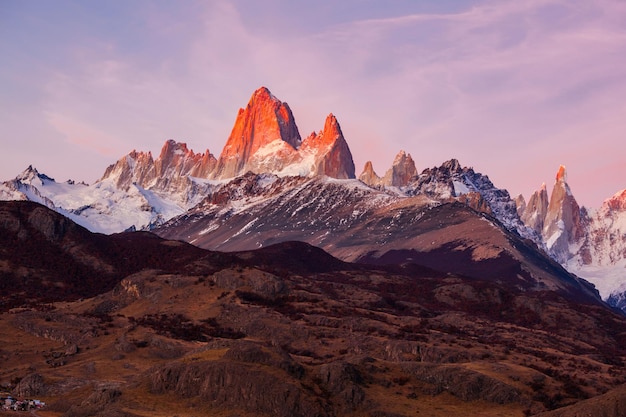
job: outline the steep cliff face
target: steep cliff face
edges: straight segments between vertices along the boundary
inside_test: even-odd
[[[544,222],[548,211],[549,201],[548,195],[545,183],[544,183],[539,190],[535,191],[531,196],[521,216],[523,222],[534,230],[540,235],[542,234],[544,226]]]
[[[359,180],[371,187],[376,187],[380,185],[382,179],[377,174],[374,170],[373,165],[371,161],[367,161],[364,167],[362,172],[359,176]]]
[[[417,174],[417,170],[414,162],[410,154],[406,154],[404,151],[400,151],[395,158],[391,168],[388,170],[383,178],[383,183],[393,186],[407,186],[413,177],[414,178]]]
[[[188,184],[184,179],[189,176],[203,178],[207,178],[209,173],[213,171],[217,162],[215,158],[207,149],[205,153],[197,154],[187,148],[187,144],[177,142],[173,140],[167,140],[163,146],[158,158],[154,160],[151,152],[138,152],[134,150],[107,168],[100,181],[111,181],[120,189],[127,190],[134,184],[147,189],[155,189],[161,191],[183,191]]]
[[[145,184],[154,180],[156,176],[153,158],[151,152],[138,152],[134,150],[127,155],[119,159],[116,163],[108,166],[100,180],[100,181],[109,180],[113,182],[117,187],[123,190],[128,190],[133,183],[138,184]]]
[[[588,259],[582,258],[583,262],[594,265],[605,266],[614,266],[618,270],[624,271],[626,267],[626,190],[621,190],[604,202],[601,208],[590,217],[589,226],[589,236],[582,248],[581,252],[587,249],[590,255]]]
[[[604,201],[600,209],[591,211],[581,209],[581,216],[584,229],[584,236],[571,247],[572,256],[568,260],[566,265],[569,270],[594,283],[604,298],[612,305],[626,311],[626,282],[624,282],[624,272],[626,268],[626,190],[621,190],[610,198]]]
[[[351,179],[355,178],[355,167],[350,150],[341,130],[340,126],[336,118],[333,114],[329,114],[325,122],[324,129],[318,133],[312,133],[302,144],[300,151],[301,157],[304,162],[307,158],[312,158],[311,170],[310,175],[324,175],[339,179]]]
[[[218,160],[217,165],[211,177],[222,179],[235,177],[244,173],[249,170],[258,173],[259,169],[279,171],[291,162],[301,142],[300,136],[292,113],[287,103],[282,102],[272,95],[267,88],[262,87],[254,92],[246,108],[240,109],[231,133]]]
[[[354,165],[351,153],[336,117],[331,114],[327,117],[323,130],[318,133],[313,133],[302,142],[292,113],[287,104],[282,102],[272,95],[267,88],[262,87],[253,94],[246,108],[240,110],[229,138],[210,177],[214,179],[224,180],[242,175],[249,171],[255,173],[272,173],[282,175],[314,176],[323,175],[340,179],[355,178]]]
[[[584,229],[581,220],[581,213],[580,208],[573,195],[567,182],[566,170],[564,166],[560,166],[558,170],[546,214],[542,233],[545,242],[548,249],[555,259],[561,263],[566,262],[571,255],[569,246],[579,241],[584,236]]]
[[[374,187],[382,185],[387,186],[403,187],[409,184],[418,174],[415,164],[410,154],[405,153],[402,149],[396,156],[391,166],[382,178],[375,173],[371,161],[368,161],[365,166],[363,171],[359,177],[359,179],[368,185]]]
[[[203,178],[208,178],[209,174],[214,170],[217,163],[216,158],[210,153],[208,149],[203,153],[197,154],[187,148],[187,144],[168,140],[164,145],[158,158],[155,162],[155,171],[157,177],[162,178],[171,178],[177,176],[189,176]]]

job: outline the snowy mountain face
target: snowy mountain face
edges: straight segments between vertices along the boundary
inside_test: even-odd
[[[416,248],[405,246],[415,239],[408,231],[432,208],[448,203],[460,203],[474,211],[486,214],[489,221],[498,223],[520,235],[519,230],[532,236],[532,231],[524,226],[517,215],[515,205],[506,191],[495,188],[488,178],[468,168],[462,168],[455,159],[437,168],[426,170],[404,187],[369,186],[358,180],[338,180],[322,176],[312,177],[280,177],[273,174],[247,174],[217,187],[198,205],[181,216],[175,218],[155,230],[159,235],[171,239],[181,239],[205,248],[230,251],[252,249],[288,240],[301,240],[320,247],[341,259],[353,261],[366,254],[384,248],[403,250]],[[429,240],[421,250],[432,250]]]
[[[541,241],[534,231],[522,223],[517,211],[517,205],[506,190],[495,187],[487,176],[475,172],[472,168],[462,167],[455,158],[437,167],[425,170],[410,182],[405,189],[406,195],[425,195],[433,199],[440,200],[455,199],[463,202],[478,211],[486,212],[497,219],[510,230],[516,231],[521,237],[533,240],[541,247]]]
[[[600,209],[592,212],[582,211],[584,231],[583,236],[571,245],[572,256],[568,259],[566,265],[570,270],[594,283],[604,298],[626,299],[626,190],[622,190],[604,202]],[[626,303],[622,301],[622,308],[626,307]]]
[[[313,177],[282,177],[272,174],[258,174],[248,173],[218,187],[199,204],[183,215],[175,218],[155,230],[157,234],[187,241],[201,247],[227,251],[252,249],[290,240],[306,241],[323,248],[338,236],[348,232],[369,217],[377,210],[397,201],[397,196],[372,189],[357,180],[338,180],[323,176]]]
[[[355,178],[354,165],[350,151],[337,120],[332,114],[327,117],[324,129],[302,141],[289,106],[276,98],[265,88],[259,88],[252,96],[246,108],[239,111],[233,130],[219,158],[215,158],[209,151],[197,154],[187,148],[186,144],[168,140],[156,159],[148,152],[133,151],[108,167],[100,180],[91,186],[69,183],[60,184],[30,167],[15,179],[0,185],[0,198],[7,200],[31,200],[45,205],[71,218],[79,224],[95,232],[113,233],[131,229],[150,229],[175,216],[182,214],[199,202],[224,180],[240,176],[247,172],[272,173],[282,176],[300,176],[307,177],[323,175],[335,178]]]
[[[187,207],[176,203],[179,196],[161,194],[155,191],[145,189],[135,183],[121,189],[113,178],[105,178],[92,185],[78,184],[71,182],[59,183],[30,167],[25,172],[13,180],[0,184],[0,197],[4,200],[26,200],[33,201],[46,205],[92,231],[109,234],[131,229],[145,228],[162,222],[185,211]],[[190,205],[196,202],[191,199]]]
[[[557,172],[552,192],[549,199],[545,184],[532,195],[521,216],[526,225],[540,232],[548,253],[570,271],[592,282],[597,288],[603,298],[626,311],[626,261],[626,190],[619,192],[604,202],[600,209],[592,211],[578,205],[568,184],[565,167],[561,166]]]

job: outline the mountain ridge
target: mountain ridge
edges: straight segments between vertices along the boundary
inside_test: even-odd
[[[33,200],[54,209],[93,231],[111,233],[127,230],[150,230],[188,212],[203,202],[208,195],[218,198],[216,191],[234,179],[243,177],[247,173],[270,174],[259,181],[273,181],[270,176],[311,178],[325,176],[337,179],[352,179],[356,177],[351,153],[338,121],[332,113],[326,118],[323,129],[302,140],[290,108],[273,95],[267,88],[261,87],[253,93],[246,107],[239,110],[231,133],[219,157],[215,157],[211,152],[195,153],[184,144],[168,139],[155,159],[150,152],[132,151],[107,168],[101,178],[94,184],[58,183],[31,166],[15,178],[0,184],[0,198],[8,200]],[[620,293],[613,294],[623,282],[619,274],[626,265],[626,244],[624,240],[626,203],[625,191],[616,193],[599,210],[589,210],[578,205],[568,184],[565,166],[558,169],[551,197],[544,186],[530,197],[528,204],[520,196],[513,199],[505,189],[496,188],[488,177],[460,164],[455,158],[419,173],[410,154],[400,151],[383,177],[378,177],[370,161],[359,177],[362,183],[385,194],[403,198],[423,195],[434,204],[459,201],[476,210],[492,216],[524,239],[529,239],[571,271],[591,280],[597,285],[605,299],[612,295],[620,299]],[[303,238],[293,233],[293,239]]]

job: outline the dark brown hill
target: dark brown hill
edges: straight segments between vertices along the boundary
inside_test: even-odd
[[[41,398],[49,404],[48,412],[67,417],[93,415],[140,416],[364,416],[373,417],[474,415],[521,417],[576,404],[586,398],[596,398],[626,382],[626,319],[590,296],[571,296],[576,286],[568,282],[537,285],[507,278],[508,270],[502,267],[498,277],[481,275],[480,268],[466,275],[410,263],[380,266],[347,263],[303,242],[285,242],[258,250],[219,254],[139,232],[111,236],[93,235],[39,206],[11,203],[0,210],[5,240],[2,246],[3,275],[15,280],[20,271],[32,271],[30,284],[50,288],[49,276],[74,291],[57,293],[59,302],[40,304],[35,299],[0,316],[0,383],[15,395]],[[90,268],[83,279],[64,283],[58,257]],[[495,225],[459,211],[453,217],[457,225],[473,225],[477,238],[483,235],[478,225]],[[17,293],[2,293],[16,303]],[[26,257],[37,252],[37,261]],[[473,251],[483,255],[484,246]]]
[[[172,272],[187,271],[195,260],[208,257],[217,265],[222,261],[227,262],[228,255],[216,255],[182,242],[168,242],[150,233],[123,233],[110,236],[92,233],[63,216],[37,203],[22,201],[0,202],[0,292],[2,296],[0,311],[30,302],[35,303],[75,299],[89,297],[111,290],[123,277],[147,268]]]
[[[626,384],[597,397],[582,401],[576,404],[553,411],[540,414],[538,417],[586,417],[590,416],[597,417],[621,417],[626,416]]]

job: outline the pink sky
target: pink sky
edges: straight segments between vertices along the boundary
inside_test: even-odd
[[[335,113],[351,148],[358,174],[367,160],[373,160],[375,170],[382,175],[400,149],[411,153],[419,171],[453,158],[489,176],[496,186],[527,197],[545,181],[550,189],[559,165],[567,165],[570,186],[580,204],[595,207],[626,185],[625,141],[626,109],[626,3],[616,0],[439,1],[399,1],[347,0],[343,2],[254,1],[110,2],[6,0],[0,3],[0,128],[0,180],[12,179],[30,164],[58,180],[95,181],[112,162],[134,149],[157,153],[167,138],[187,143],[191,149],[219,154],[233,125],[238,109],[244,106],[255,89],[263,85],[292,108],[302,136],[322,128],[327,113]]]

